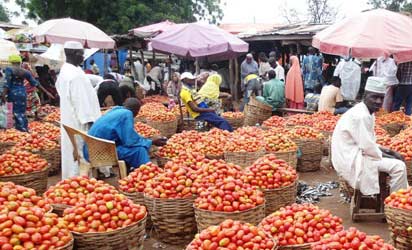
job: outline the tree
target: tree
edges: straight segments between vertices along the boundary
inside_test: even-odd
[[[28,9],[28,18],[35,19],[42,21],[55,18],[69,17],[88,22],[93,24],[110,34],[117,33],[124,33],[131,28],[165,20],[166,19],[177,22],[188,22],[195,21],[196,17],[200,19],[206,19],[213,23],[217,22],[223,17],[223,13],[220,7],[220,0],[114,0],[73,0],[69,1],[57,0],[15,0],[21,7]]]
[[[368,3],[370,5],[374,8],[382,8],[393,11],[397,12],[401,12],[402,11],[412,13],[412,1],[404,0],[369,0]]]
[[[283,17],[287,22],[289,24],[297,23],[300,22],[300,15],[296,9],[294,8],[289,8],[288,3],[288,1],[286,0],[287,1],[283,1],[280,6],[280,10]]]
[[[332,8],[329,4],[329,0],[307,0],[309,17],[311,22],[317,24],[324,23],[328,23],[333,21],[336,15],[336,10]]]
[[[7,9],[1,4],[0,5],[0,21],[7,22],[11,21],[10,20]]]

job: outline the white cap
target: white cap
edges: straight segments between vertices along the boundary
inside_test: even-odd
[[[192,73],[188,72],[184,72],[184,74],[183,72],[180,78],[181,80],[185,79],[189,79],[194,80],[195,78]]]
[[[250,53],[249,52],[246,56],[246,57],[251,58],[253,58],[253,55]]]
[[[385,79],[380,77],[369,77],[367,80],[365,88],[365,91],[368,91],[381,94],[385,94],[386,92],[386,88]]]
[[[80,50],[84,49],[83,45],[79,42],[75,41],[68,41],[64,43],[64,48],[67,49],[76,49]]]

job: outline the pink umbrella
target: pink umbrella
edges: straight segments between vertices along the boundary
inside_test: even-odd
[[[235,36],[221,29],[214,25],[199,23],[189,23],[185,24],[177,24],[173,26],[153,39],[151,45],[154,50],[161,52],[168,53],[191,58],[203,57],[207,56],[212,59],[226,59],[235,57],[242,53],[246,53],[248,50],[248,44]]]
[[[410,33],[412,29],[412,19],[404,15],[381,9],[364,12],[336,23],[324,30],[318,33],[314,36],[312,44],[323,53],[345,56],[350,56],[364,58],[377,58],[381,56],[385,56],[394,55],[395,60],[399,63],[403,62],[412,61],[412,41]]]
[[[73,19],[69,18],[65,18],[61,19],[55,19],[49,20],[41,24],[37,27],[33,29],[33,33],[36,42],[43,43],[53,43],[62,44],[68,41],[78,41],[82,43],[84,47],[93,48],[98,48],[105,49],[114,48],[115,44],[115,41],[102,31],[96,27],[91,24]]]
[[[161,33],[165,31],[174,25],[175,25],[175,23],[168,20],[166,20],[166,21],[141,27],[130,30],[129,32],[137,36],[143,37],[147,37],[154,36]]]

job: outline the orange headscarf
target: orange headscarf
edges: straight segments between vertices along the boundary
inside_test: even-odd
[[[299,59],[295,56],[291,56],[290,58],[291,66],[287,74],[286,78],[285,91],[285,98],[296,103],[303,103],[304,101],[304,95],[303,82],[301,74],[301,69],[299,63]]]

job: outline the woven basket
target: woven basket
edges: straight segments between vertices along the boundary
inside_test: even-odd
[[[60,216],[61,218],[63,215],[63,213],[66,208],[70,208],[71,207],[70,205],[62,204],[51,204],[53,209],[52,212]]]
[[[224,159],[224,154],[218,155],[214,155],[206,154],[206,158],[212,160],[217,160]]]
[[[237,165],[242,166],[240,167],[245,168],[251,165],[259,158],[265,155],[265,151],[263,150],[258,150],[260,151],[252,152],[225,152],[224,157],[225,157],[225,161]]]
[[[9,150],[14,146],[15,146],[15,143],[11,142],[0,142],[0,154],[4,154],[5,152]]]
[[[144,197],[146,206],[151,216],[157,239],[167,244],[177,245],[182,244],[186,244],[190,242],[196,233],[196,223],[193,206],[195,197],[175,199],[163,199],[153,198],[145,195]]]
[[[300,149],[302,154],[301,158],[298,159],[297,170],[301,172],[308,172],[317,171],[320,169],[320,165],[323,155],[323,141],[318,139],[296,139],[295,142],[298,146]]]
[[[399,250],[410,250],[412,246],[412,235],[407,229],[411,227],[412,223],[412,211],[396,208],[385,205],[385,213],[390,232],[391,238],[393,242],[394,247]]]
[[[135,124],[137,122],[146,123],[146,117],[142,116],[138,116],[134,118]]]
[[[197,226],[199,232],[205,229],[210,226],[214,225],[218,225],[226,219],[230,219],[244,222],[252,224],[257,225],[264,219],[265,215],[265,204],[263,204],[248,210],[236,212],[227,212],[211,211],[200,209],[194,207],[195,214]]]
[[[254,126],[257,124],[261,124],[272,116],[272,112],[271,107],[269,110],[261,106],[254,106],[249,103],[245,107],[244,113],[245,115],[244,122],[244,126]]]
[[[401,123],[390,123],[392,124],[388,124],[382,125],[382,128],[388,133],[390,137],[394,137],[395,135],[399,134],[402,129],[404,128],[405,124]]]
[[[280,246],[279,245],[278,250],[311,250],[312,248],[313,243],[307,243],[306,244],[294,245],[284,246]]]
[[[119,190],[119,194],[120,193],[124,195],[128,198],[133,201],[133,203],[141,205],[145,205],[144,197],[144,193],[138,192],[132,193],[124,192]],[[149,213],[148,212],[146,219],[146,230],[150,230],[152,228],[153,224]]]
[[[12,182],[18,185],[24,186],[28,188],[31,188],[35,190],[37,195],[40,196],[47,190],[48,173],[49,165],[42,170],[29,173],[25,174],[14,175],[8,176],[0,176],[0,182]]]
[[[146,121],[147,125],[148,125],[160,131],[161,135],[162,135],[169,138],[176,133],[177,129],[177,125],[178,123],[177,119],[172,120],[174,121],[165,122],[161,122],[149,120]]]
[[[244,122],[245,119],[243,118],[232,118],[224,117],[225,120],[231,125],[233,129],[235,129],[239,128],[243,126]]]
[[[268,152],[267,150],[266,154],[273,154],[278,158],[283,160],[288,163],[288,165],[296,169],[297,165],[297,151],[278,152]]]
[[[292,204],[296,202],[297,188],[298,179],[294,183],[288,186],[279,188],[277,189],[265,189],[263,190],[265,198],[266,203],[265,214],[267,216],[278,210],[282,207]]]
[[[61,151],[59,146],[58,148],[50,150],[42,150],[36,153],[38,154],[47,161],[50,165],[49,172],[49,176],[55,175],[60,172],[61,168]]]
[[[74,240],[73,238],[70,242],[65,245],[61,247],[57,248],[57,250],[72,250],[74,246]]]
[[[88,233],[82,233],[72,232],[75,240],[75,250],[118,250],[122,249],[129,250],[139,250],[143,249],[143,244],[145,233],[145,229],[146,217],[140,221],[123,228],[108,232]]]

